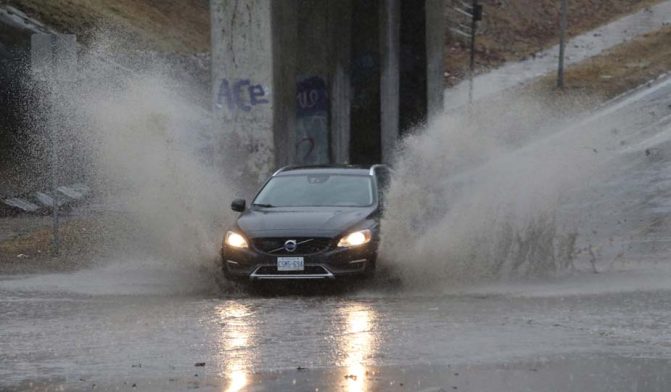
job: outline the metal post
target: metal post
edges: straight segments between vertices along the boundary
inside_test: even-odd
[[[58,141],[57,126],[59,126],[59,119],[50,123],[51,148],[50,159],[51,173],[52,203],[53,221],[53,256],[58,256],[60,252],[59,217],[58,192],[57,194],[58,182],[57,176],[58,170]],[[52,66],[55,71],[57,65],[57,36],[53,34],[50,38],[51,44],[51,56]],[[60,92],[60,86],[57,84],[54,91],[50,91],[51,98],[54,99],[55,104],[60,105],[60,101],[53,94]],[[53,110],[55,106],[51,105],[52,112],[49,117],[54,121],[54,116],[58,116],[59,109]],[[53,83],[58,83],[56,79]]]
[[[60,252],[58,189],[58,151],[61,122],[62,89],[67,85],[63,82],[76,80],[76,62],[77,54],[76,39],[75,35],[45,34],[33,34],[31,38],[31,63],[34,80],[40,82],[43,87],[43,92],[47,97],[47,102],[54,101],[49,104],[47,117],[50,121],[45,122],[49,127],[51,187],[52,191],[53,229],[53,255],[57,256]]]
[[[58,184],[57,173],[58,175],[58,142],[57,127],[58,121],[54,121],[50,123],[51,127],[50,133],[51,143],[50,161],[51,171],[52,204],[53,218],[53,255],[58,256],[60,252],[59,220],[59,209],[57,192]],[[52,118],[56,114],[57,110],[51,113]]]
[[[560,15],[560,33],[559,56],[558,73],[557,82],[557,86],[560,90],[564,88],[564,68],[565,46],[565,38],[567,26],[567,0],[561,0]]]
[[[469,72],[469,104],[473,102],[474,78],[475,59],[476,41],[477,27],[477,23],[482,17],[482,9],[477,0],[472,0],[471,19],[471,26],[470,49]]]

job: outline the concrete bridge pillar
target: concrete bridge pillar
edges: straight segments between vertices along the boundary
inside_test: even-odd
[[[381,69],[381,85],[380,89],[381,99],[380,109],[381,115],[381,160],[386,163],[392,161],[395,146],[400,134],[399,124],[400,98],[400,53],[401,13],[401,0],[380,0],[380,47]]]
[[[212,22],[212,47],[213,105],[217,126],[221,128],[227,153],[227,166],[234,167],[241,173],[258,173],[260,179],[275,167],[287,164],[364,163],[391,161],[395,144],[404,131],[423,121],[442,106],[443,22],[442,0],[211,0]]]
[[[226,166],[234,168],[241,174],[254,173],[264,174],[271,170],[274,165],[274,117],[275,106],[282,101],[275,99],[274,91],[273,54],[274,43],[272,27],[273,9],[271,2],[267,0],[212,0],[211,5],[212,29],[212,51],[213,109],[216,123],[223,131],[225,136],[221,141],[228,156],[224,157]]]

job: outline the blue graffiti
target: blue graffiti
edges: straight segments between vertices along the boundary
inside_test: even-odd
[[[325,78],[320,76],[299,77],[297,81],[296,110],[296,157],[300,163],[309,164],[325,163],[329,162],[328,123],[329,97]]]
[[[217,96],[217,106],[222,107],[226,105],[230,111],[241,110],[247,112],[251,111],[254,106],[269,103],[266,92],[263,86],[259,84],[253,85],[250,80],[246,79],[237,80],[231,85],[228,79],[222,79]]]

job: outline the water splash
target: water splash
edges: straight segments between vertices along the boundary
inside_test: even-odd
[[[45,111],[35,116],[36,128],[44,127],[58,138],[61,171],[60,179],[83,178],[95,189],[96,198],[94,202],[103,213],[113,211],[123,214],[122,225],[110,231],[110,236],[124,237],[123,243],[114,242],[113,254],[140,260],[146,254],[176,265],[183,264],[209,267],[218,249],[222,231],[233,218],[226,207],[235,192],[225,169],[216,157],[225,154],[219,147],[227,135],[215,132],[209,112],[198,105],[196,89],[176,77],[171,63],[157,58],[138,64],[131,70],[115,62],[121,43],[102,37],[91,47],[81,52],[78,82],[66,83],[53,81],[36,83],[35,88]]]
[[[397,173],[389,191],[387,209],[382,223],[383,231],[381,251],[383,262],[392,267],[406,285],[451,284],[509,276],[543,275],[570,267],[573,262],[578,228],[559,213],[559,207],[565,195],[583,191],[588,178],[598,172],[609,159],[609,154],[595,154],[589,146],[602,138],[598,132],[585,132],[586,125],[566,125],[580,117],[580,112],[542,97],[509,95],[498,101],[485,103],[459,113],[444,113],[427,126],[406,138],[401,145],[396,164]],[[605,121],[599,127],[608,128]]]

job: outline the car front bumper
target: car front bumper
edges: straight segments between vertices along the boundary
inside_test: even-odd
[[[221,251],[223,271],[228,278],[239,280],[304,280],[335,279],[365,275],[374,268],[376,257],[376,244],[372,242],[362,246],[351,248],[341,248],[331,249],[317,254],[309,255],[292,254],[291,257],[304,257],[304,270],[287,272],[277,270],[277,256],[266,254],[250,248],[242,249],[225,246]]]

